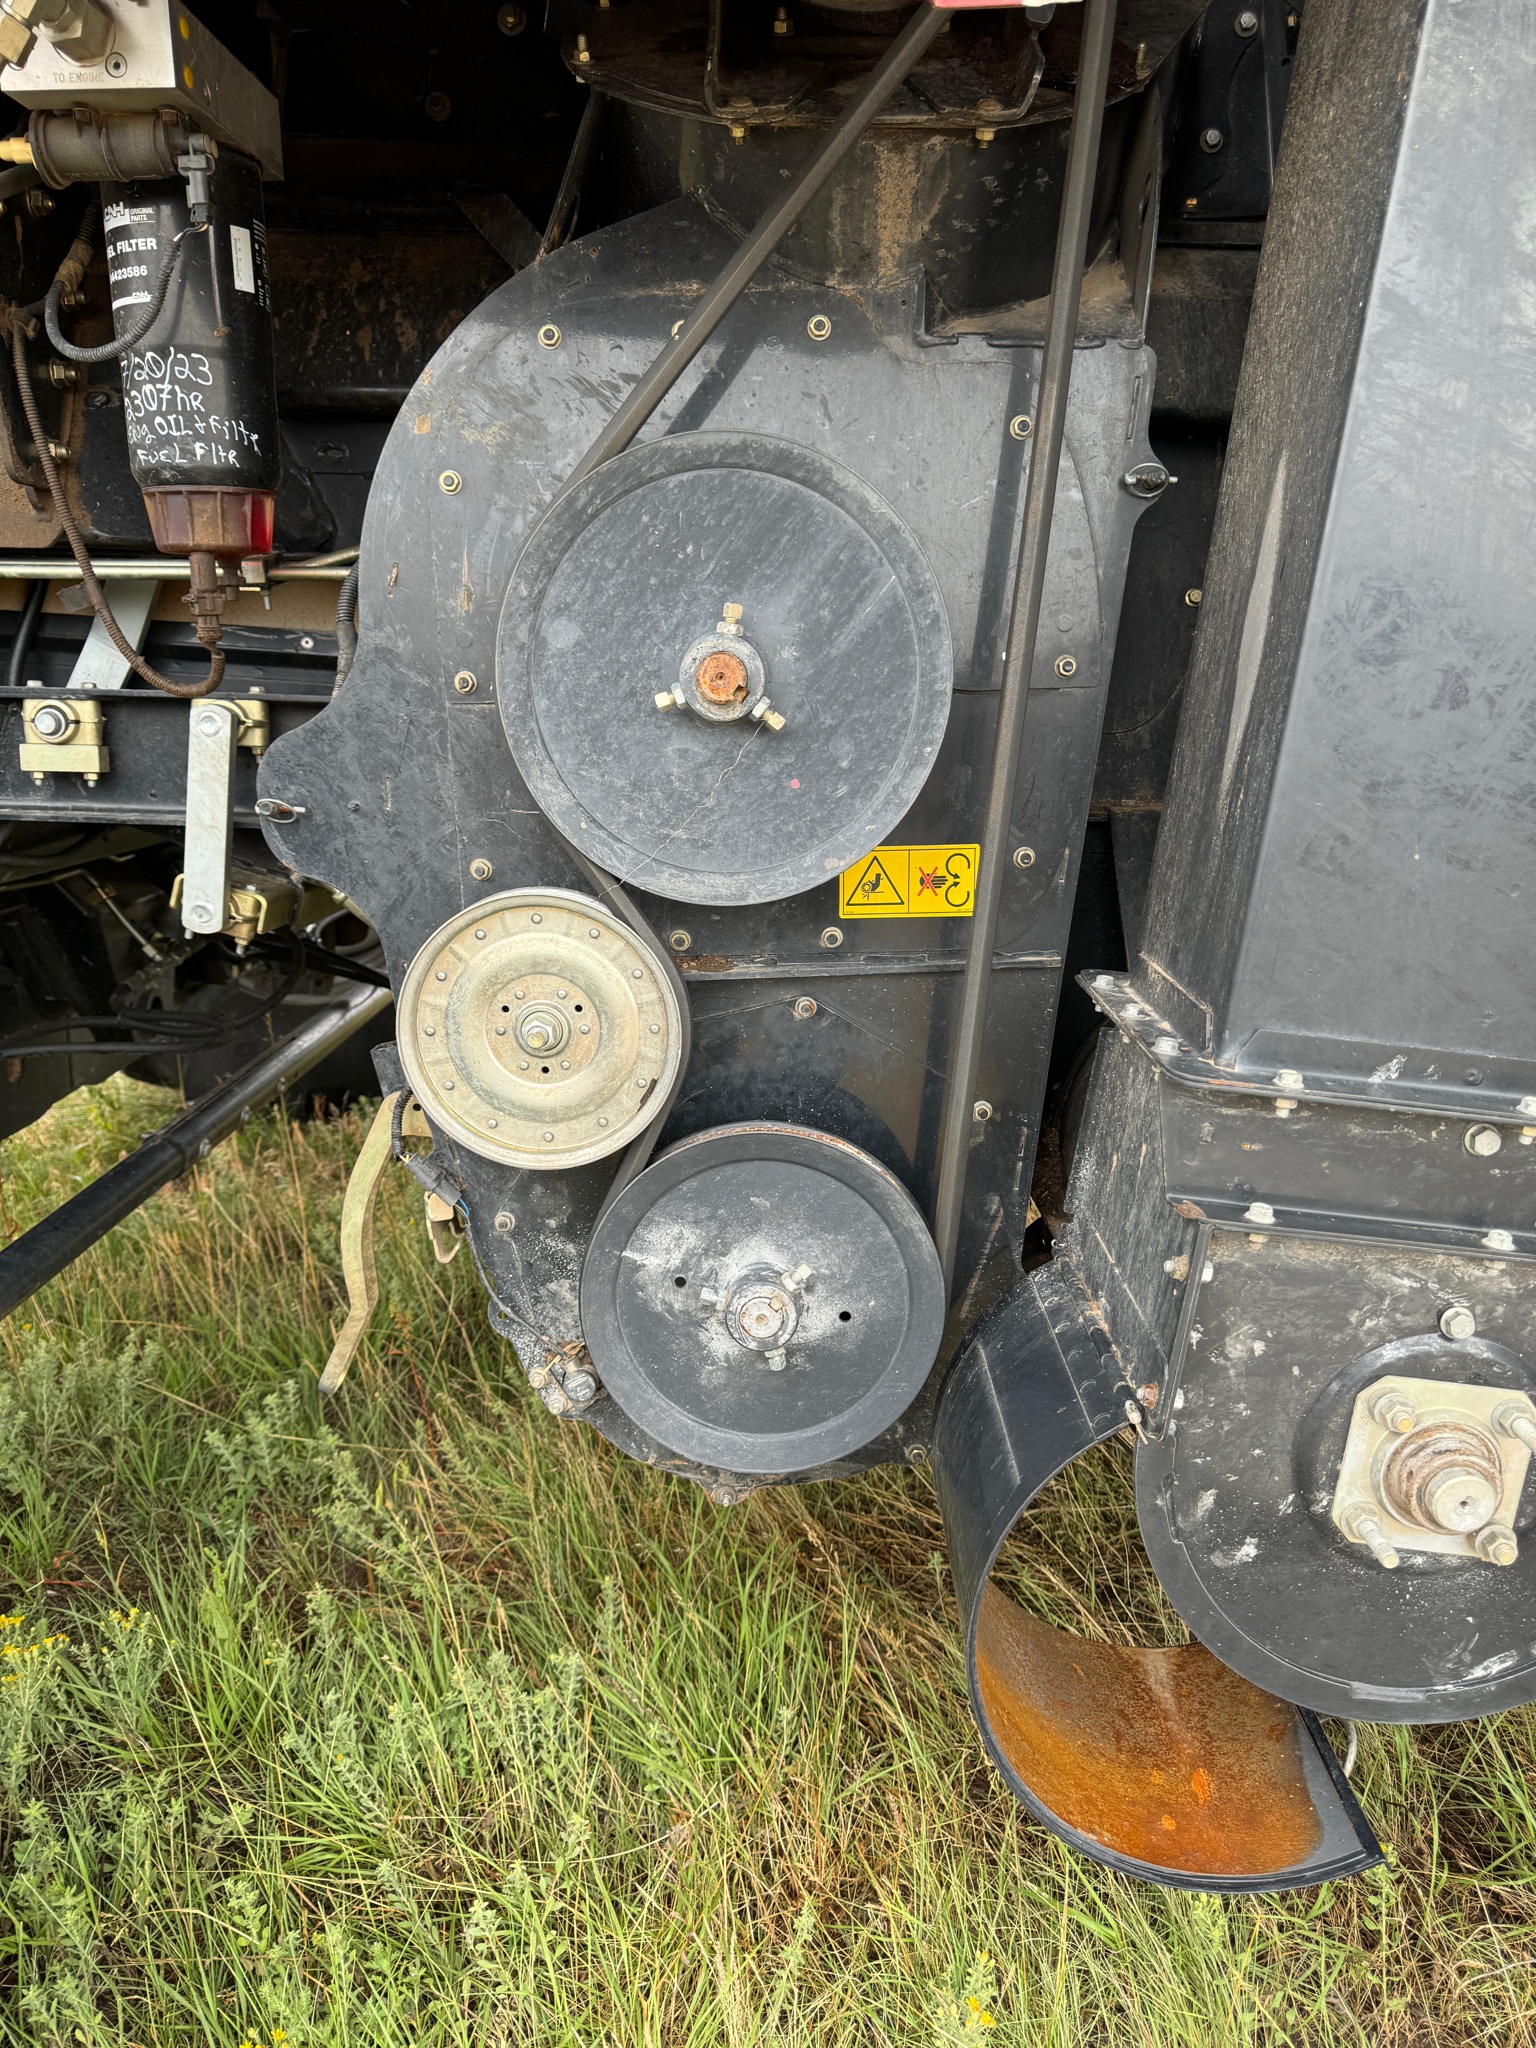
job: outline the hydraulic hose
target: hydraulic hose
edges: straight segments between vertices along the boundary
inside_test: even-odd
[[[161,674],[134,648],[119,625],[99,581],[84,542],[66,500],[48,436],[43,425],[31,379],[26,349],[27,338],[36,332],[36,320],[19,311],[11,315],[12,351],[18,390],[25,417],[60,527],[80,570],[82,583],[98,618],[117,652],[139,677],[163,693],[179,699],[198,699],[216,690],[225,672],[225,653],[220,646],[211,647],[208,673],[196,684],[183,684]],[[199,558],[192,561],[194,590],[198,583]]]
[[[171,251],[150,301],[129,332],[99,346],[81,347],[69,342],[60,331],[59,318],[65,290],[76,290],[90,260],[92,239],[98,208],[94,201],[87,209],[76,237],[49,290],[44,303],[44,325],[49,342],[58,354],[72,362],[91,365],[121,357],[145,339],[163,308],[177,268],[181,244],[189,235],[206,231],[206,223],[192,223],[172,239]]]
[[[19,616],[16,631],[8,657],[6,681],[9,690],[23,687],[25,664],[36,634],[37,623],[46,595],[47,585],[39,579],[32,584]]]

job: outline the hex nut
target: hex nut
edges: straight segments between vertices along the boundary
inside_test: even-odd
[[[1033,432],[1033,420],[1029,415],[1021,414],[1013,417],[1009,423],[1009,432],[1014,439],[1022,441],[1030,438]]]
[[[815,314],[808,321],[806,330],[809,337],[817,341],[824,340],[830,336],[832,329],[830,319],[822,314]]]
[[[472,878],[482,882],[490,880],[493,874],[492,862],[481,857],[471,861],[469,871]]]
[[[1014,852],[1012,857],[1014,866],[1019,869],[1026,870],[1033,866],[1036,856],[1033,848],[1026,846],[1019,846]]]
[[[684,929],[675,929],[669,935],[668,944],[675,953],[683,953],[688,951],[692,944],[691,934]]]
[[[1254,1201],[1244,1211],[1244,1219],[1255,1225],[1272,1226],[1275,1221],[1275,1212],[1271,1204],[1261,1201]]]
[[[1252,9],[1244,9],[1235,17],[1234,28],[1237,35],[1245,39],[1250,38],[1257,32],[1259,25],[1259,17]]]
[[[1184,604],[1193,609],[1197,609],[1203,603],[1203,589],[1199,587],[1192,587],[1184,593]]]
[[[793,1015],[798,1019],[804,1021],[813,1017],[817,1014],[818,1006],[814,999],[807,997],[801,997],[793,1003]]]
[[[496,24],[502,34],[512,38],[521,34],[526,26],[527,17],[523,7],[514,0],[506,0],[506,4],[499,7],[496,16]]]
[[[1054,665],[1056,674],[1064,678],[1073,676],[1077,670],[1077,664],[1074,657],[1065,654],[1057,658]]]
[[[451,470],[446,470],[439,475],[439,487],[446,494],[456,494],[462,487],[462,478],[458,472]]]
[[[1502,1135],[1496,1128],[1487,1124],[1474,1124],[1466,1131],[1463,1141],[1466,1150],[1475,1157],[1488,1158],[1497,1154],[1502,1149]]]
[[[462,695],[472,694],[477,689],[477,679],[474,674],[466,670],[461,670],[454,675],[453,684],[455,691]]]
[[[561,331],[558,326],[552,323],[547,323],[538,330],[537,339],[541,347],[552,351],[560,346],[562,338]]]
[[[975,1102],[973,1106],[973,1119],[979,1123],[984,1123],[990,1120],[994,1113],[992,1103],[983,1099]]]
[[[840,927],[830,926],[821,931],[819,943],[824,949],[835,950],[841,947],[844,942],[844,934]]]
[[[500,1210],[494,1218],[494,1228],[498,1234],[507,1235],[512,1233],[516,1226],[516,1219],[513,1213],[507,1210]]]

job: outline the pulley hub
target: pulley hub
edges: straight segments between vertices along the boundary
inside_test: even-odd
[[[398,1003],[400,1055],[408,1080],[430,1117],[479,1155],[529,1168],[570,1168],[620,1149],[645,1126],[674,1077],[681,1046],[681,1012],[667,971],[641,939],[597,902],[575,892],[529,889],[496,896],[446,922],[425,944],[407,972]]]
[[[582,1329],[603,1385],[629,1417],[666,1448],[727,1471],[786,1473],[811,1470],[860,1448],[896,1420],[918,1391],[932,1366],[943,1321],[944,1289],[933,1241],[911,1197],[885,1166],[850,1144],[815,1131],[779,1124],[737,1124],[702,1133],[673,1147],[624,1190],[597,1224],[581,1278]]]

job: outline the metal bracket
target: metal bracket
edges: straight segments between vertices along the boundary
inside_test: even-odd
[[[181,914],[184,929],[195,934],[214,934],[223,929],[229,896],[233,817],[232,812],[233,775],[241,712],[235,702],[206,699],[192,704],[189,726],[186,790],[186,815]]]
[[[68,685],[69,689],[121,690],[131,667],[111,640],[101,620],[95,616],[70,675]],[[101,578],[102,587],[123,634],[135,650],[142,652],[159,589],[159,582],[136,578]]]

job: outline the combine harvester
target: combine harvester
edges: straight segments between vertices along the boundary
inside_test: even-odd
[[[1230,1892],[1302,1885],[1364,1869],[1380,1852],[1317,1719],[1450,1722],[1536,1699],[1536,806],[1536,15],[1518,0],[1074,0],[1040,6],[749,0],[452,0],[357,14],[325,0],[183,8],[172,0],[2,0],[6,329],[0,517],[12,630],[0,767],[0,1129],[18,1130],[69,1088],[120,1069],[184,1083],[195,1107],[0,1256],[8,1310],[266,1098],[298,1084],[383,1090],[342,1224],[352,1307],[322,1381],[340,1384],[371,1308],[370,1204],[392,1157],[420,1181],[438,1256],[469,1244],[501,1332],[549,1411],[729,1508],[758,1488],[927,1459],[942,1503],[977,1721],[993,1761],[1031,1813],[1090,1857],[1161,1883]],[[1055,1473],[1129,1424],[1143,1543],[1193,1642],[1172,1651],[1081,1642],[1030,1618],[990,1583],[1001,1545]]]

